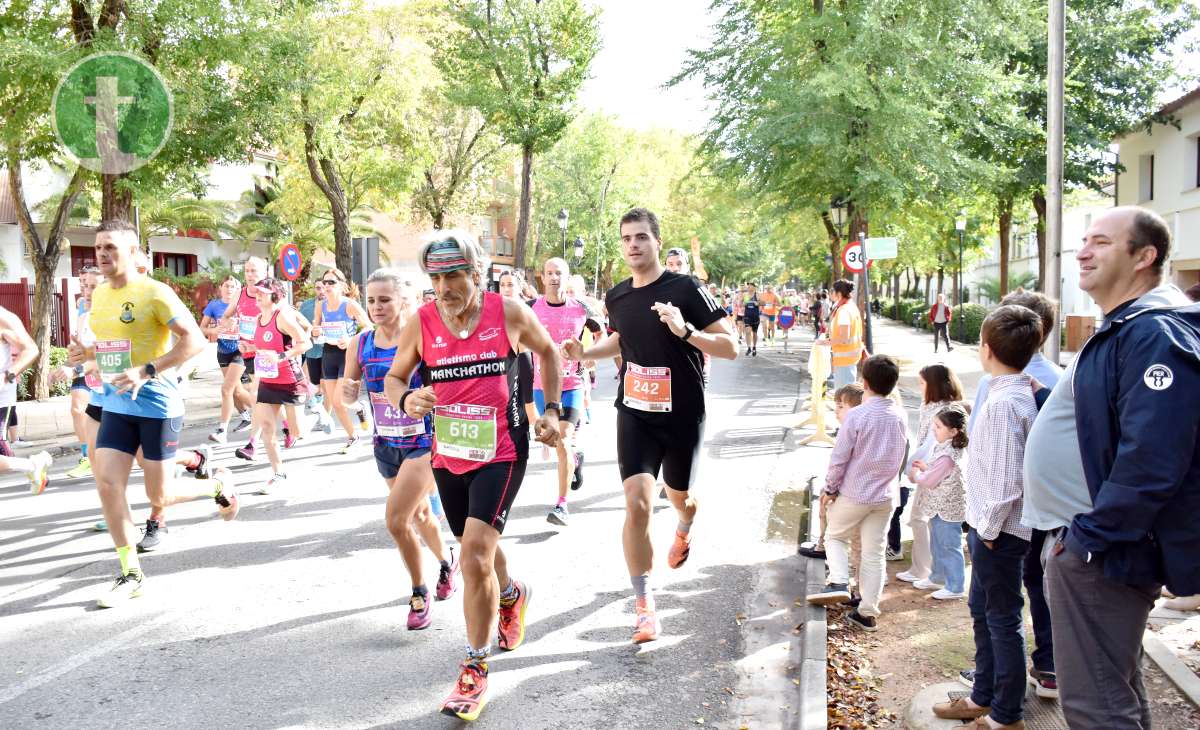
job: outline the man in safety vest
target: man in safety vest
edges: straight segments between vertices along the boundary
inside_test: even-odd
[[[832,351],[832,362],[835,390],[856,381],[857,377],[857,365],[864,356],[865,350],[863,343],[863,324],[861,315],[853,299],[854,283],[844,279],[835,282],[833,286],[834,312],[830,320],[828,336],[821,339],[818,343],[831,345]]]

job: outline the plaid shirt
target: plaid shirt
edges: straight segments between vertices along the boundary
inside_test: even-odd
[[[1031,529],[1020,524],[1023,502],[1023,463],[1026,440],[1037,414],[1029,375],[1015,374],[992,378],[987,399],[978,413],[970,435],[966,481],[967,503],[966,519],[983,540],[993,540],[1002,532],[1027,540],[1031,540]]]
[[[897,496],[899,472],[903,466],[907,440],[907,419],[902,408],[889,398],[873,396],[849,412],[839,431],[827,470],[825,492],[842,495],[858,504],[871,505],[892,502]]]

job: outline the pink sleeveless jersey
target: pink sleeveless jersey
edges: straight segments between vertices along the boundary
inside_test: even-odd
[[[267,383],[273,385],[295,385],[298,380],[298,369],[291,358],[287,358],[284,354],[291,345],[291,338],[279,329],[277,321],[279,310],[275,310],[271,315],[267,323],[261,323],[261,315],[256,317],[257,327],[253,342],[256,352],[256,371],[259,376],[260,383]],[[263,358],[268,357],[267,353],[274,353],[272,361],[258,360],[260,352]],[[259,370],[260,362],[268,365],[263,370]]]
[[[432,466],[461,474],[480,468],[488,463],[514,461],[527,458],[528,428],[517,385],[516,353],[512,349],[506,330],[503,299],[498,293],[484,292],[483,309],[477,328],[463,340],[453,335],[443,323],[434,301],[419,308],[422,342],[421,381],[433,387],[437,400]],[[448,455],[451,434],[438,434],[438,425],[450,423],[443,417],[456,415],[460,415],[475,418],[480,411],[489,413],[495,424],[493,450],[480,449],[478,453],[487,455],[486,460]],[[439,445],[440,436],[446,436],[447,446]]]
[[[248,345],[246,354],[253,354],[256,328],[260,309],[254,296],[248,294],[247,288],[243,288],[240,292],[236,304],[237,318],[239,322],[240,339]]]
[[[571,298],[565,298],[561,305],[551,305],[544,296],[537,298],[532,307],[537,318],[546,329],[555,345],[560,345],[567,340],[579,338],[581,334],[588,317],[587,311],[581,303]],[[562,391],[576,390],[582,386],[582,379],[579,373],[579,362],[563,360],[563,372]],[[543,390],[541,375],[542,370],[540,359],[535,355],[534,389]]]

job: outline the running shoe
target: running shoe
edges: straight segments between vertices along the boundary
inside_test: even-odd
[[[284,433],[284,448],[288,449],[292,448],[299,439],[289,430],[285,428]]]
[[[1027,676],[1028,683],[1034,687],[1036,695],[1041,698],[1048,699],[1059,699],[1059,693],[1055,673],[1042,671],[1030,666]]]
[[[431,623],[431,612],[432,602],[428,600],[428,596],[420,593],[411,595],[409,603],[409,613],[407,619],[407,630],[419,630],[427,628]]]
[[[827,558],[826,551],[818,543],[806,542],[801,545],[798,549],[798,553],[806,557],[823,560]]]
[[[488,662],[477,660],[469,660],[461,665],[460,675],[453,690],[444,702],[441,710],[442,714],[455,717],[468,722],[476,720],[488,701]]]
[[[962,684],[969,688],[974,688],[975,668],[965,669],[960,671],[957,676],[957,680]]]
[[[235,432],[239,432],[249,427],[252,423],[252,419],[250,410],[244,410],[240,415],[240,423],[232,430]]]
[[[162,535],[168,532],[166,525],[161,523],[157,519],[149,518],[146,522],[142,540],[137,543],[136,548],[139,553],[149,552],[158,548],[162,541]]]
[[[47,451],[40,451],[29,458],[33,465],[33,469],[29,475],[29,479],[31,486],[31,493],[36,496],[41,494],[45,489],[48,483],[48,471],[52,463],[52,458]]]
[[[276,473],[258,489],[258,494],[263,495],[267,495],[272,493],[281,487],[286,486],[287,475],[282,473]]]
[[[526,610],[531,597],[531,592],[527,585],[514,579],[512,583],[516,590],[516,596],[508,599],[501,597],[499,603],[499,618],[497,644],[500,648],[506,651],[512,651],[519,647],[524,640],[525,633]]]
[[[913,587],[919,590],[937,590],[943,588],[944,584],[933,581],[927,578],[920,579],[912,583]]]
[[[195,453],[199,456],[200,462],[194,467],[185,468],[187,471],[193,474],[196,479],[208,479],[212,476],[212,471],[209,466],[212,459],[212,454],[211,447],[205,445],[194,448]]]
[[[456,592],[457,588],[455,576],[460,571],[460,565],[459,560],[452,547],[450,549],[450,559],[447,565],[442,566],[439,570],[439,576],[436,587],[436,596],[437,600],[447,600]]]
[[[849,601],[851,597],[847,584],[830,583],[820,591],[816,593],[809,594],[805,597],[807,602],[825,606],[834,605]]]
[[[845,616],[848,622],[862,630],[869,632],[873,632],[877,631],[877,622],[875,617],[862,615],[856,608]]]
[[[210,442],[221,444],[227,443],[227,435],[224,427],[220,427],[211,433],[207,437]]]
[[[896,562],[904,560],[903,548],[896,550],[889,547],[885,551],[885,560],[888,562]]]
[[[346,454],[350,454],[359,441],[359,436],[351,436],[340,450],[339,453],[344,455]]]
[[[236,517],[239,511],[239,496],[232,473],[227,468],[219,467],[213,470],[212,478],[216,483],[214,500],[218,508],[219,513],[223,520],[230,521]]]
[[[757,349],[756,347],[752,349],[751,354],[752,357],[757,357]]]
[[[120,575],[116,580],[110,590],[97,601],[97,607],[102,608],[114,608],[124,604],[130,600],[140,596],[144,581],[144,577],[140,570],[136,570],[129,573]]]
[[[248,461],[255,461],[255,452],[256,450],[253,442],[249,442],[245,446],[235,449],[235,456]]]
[[[582,451],[575,451],[575,466],[573,478],[570,487],[571,490],[579,490],[583,485],[583,474],[582,470],[585,458]]]
[[[333,430],[332,417],[333,416],[329,416],[322,419],[320,423],[318,424],[323,432],[327,435],[331,435]]]
[[[107,524],[103,519],[94,523],[92,527],[94,531],[99,532],[108,532]]]
[[[903,571],[895,574],[895,577],[900,580],[906,582],[913,583],[921,579],[910,571]]]
[[[679,568],[686,563],[690,554],[690,543],[691,537],[690,533],[686,534],[676,531],[674,539],[668,553],[668,566],[673,569]]]
[[[935,591],[930,594],[931,598],[938,600],[957,600],[966,597],[965,592],[954,592],[944,588]]]
[[[550,511],[547,517],[547,522],[561,526],[567,526],[568,522],[569,514],[565,503],[559,503]]]
[[[77,466],[65,473],[66,478],[78,478],[92,476],[92,469],[89,458],[85,456],[79,459]]]
[[[640,644],[656,640],[661,630],[661,624],[657,617],[654,607],[644,597],[636,600],[635,607],[637,614],[635,628],[632,638],[633,643]]]

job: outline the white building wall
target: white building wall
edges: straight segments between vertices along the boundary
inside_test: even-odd
[[[1138,131],[1117,140],[1121,162],[1127,170],[1118,176],[1118,204],[1123,205],[1140,205],[1154,210],[1163,216],[1172,229],[1174,249],[1170,267],[1170,278],[1177,284],[1185,288],[1200,281],[1200,94],[1198,89],[1182,99],[1182,105],[1170,112],[1179,123],[1178,129],[1171,125],[1155,125],[1150,133]],[[1150,157],[1153,156],[1153,197],[1151,197]]]

